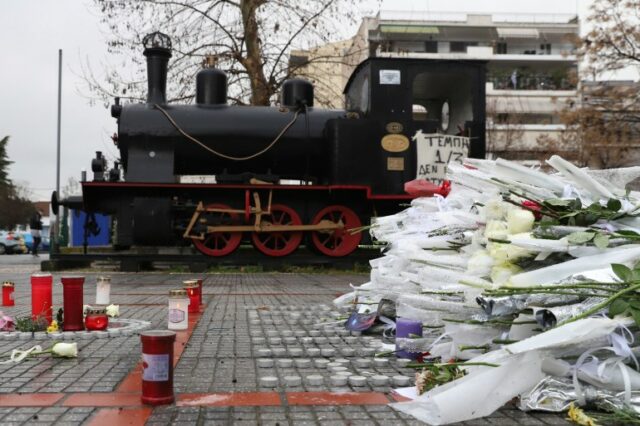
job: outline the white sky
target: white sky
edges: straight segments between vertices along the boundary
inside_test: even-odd
[[[87,60],[98,70],[101,62],[109,62],[98,14],[90,0],[0,0],[0,137],[10,135],[8,151],[10,159],[14,161],[9,174],[15,182],[28,184],[34,194],[34,199],[47,200],[55,186],[56,134],[58,49],[64,50],[63,71],[61,187],[72,176],[79,178],[81,168],[90,170],[90,161],[96,150],[104,151],[110,160],[118,153],[109,138],[116,130],[115,121],[101,103],[92,107],[82,93],[81,62]],[[589,0],[487,0],[384,0],[381,8],[389,10],[424,10],[433,11],[523,13],[575,13],[578,6],[583,17]]]

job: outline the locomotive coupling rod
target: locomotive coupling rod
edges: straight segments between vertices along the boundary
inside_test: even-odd
[[[329,231],[344,228],[344,224],[325,220],[315,225],[278,225],[262,224],[258,226],[250,225],[241,225],[235,226],[231,225],[225,226],[207,226],[207,233],[224,232],[275,232],[298,231]]]

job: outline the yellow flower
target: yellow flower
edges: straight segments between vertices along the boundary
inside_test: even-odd
[[[574,423],[583,426],[598,426],[595,420],[586,414],[583,410],[571,403],[569,407],[568,415],[568,419]]]
[[[49,326],[47,328],[47,332],[49,333],[53,333],[59,331],[59,327],[58,324],[56,320],[53,320]]]

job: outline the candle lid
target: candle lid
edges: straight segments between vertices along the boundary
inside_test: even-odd
[[[175,341],[176,337],[176,333],[166,330],[148,330],[140,332],[140,336],[143,343],[148,342],[170,342]]]
[[[2,286],[5,287],[15,287],[15,284],[14,283],[9,281],[5,281]]]
[[[107,276],[100,276],[98,277],[97,278],[97,282],[109,282],[111,281],[111,277]]]
[[[182,282],[185,287],[189,287],[198,286],[198,284],[197,280],[186,280]]]
[[[181,296],[186,297],[187,293],[186,290],[182,289],[173,289],[169,291],[169,295],[172,297],[176,297]]]
[[[52,275],[51,273],[41,272],[37,272],[30,275],[33,277],[51,277]]]
[[[91,306],[86,309],[86,315],[106,315],[106,307],[92,306]]]

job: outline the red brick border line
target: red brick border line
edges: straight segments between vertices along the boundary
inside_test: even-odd
[[[233,392],[229,393],[214,393],[180,394],[177,399],[176,406],[223,406],[227,407],[232,406],[280,406],[282,403],[280,396],[277,392]]]
[[[285,394],[289,405],[319,406],[322,405],[384,405],[390,402],[389,398],[384,393],[374,392],[289,392]]]
[[[65,395],[64,393],[20,393],[16,394],[0,394],[0,407],[39,407],[43,406],[45,407],[52,406],[59,402]]]

